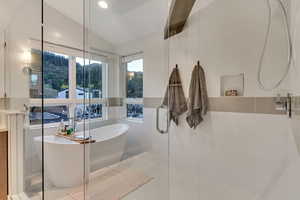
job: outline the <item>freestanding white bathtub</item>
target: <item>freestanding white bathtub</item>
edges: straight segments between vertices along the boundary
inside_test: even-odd
[[[58,137],[54,135],[44,137],[44,158],[46,177],[57,187],[73,187],[82,184],[84,175],[88,175],[91,169],[93,171],[113,164],[119,162],[124,152],[127,137],[126,134],[129,128],[129,126],[125,124],[116,124],[107,126],[99,128],[93,129],[85,132],[85,135],[90,135],[97,141],[94,143],[85,145],[74,142],[64,138]],[[42,137],[36,137],[34,139],[37,145],[40,147],[42,141]],[[78,135],[83,135],[83,131],[75,134]]]

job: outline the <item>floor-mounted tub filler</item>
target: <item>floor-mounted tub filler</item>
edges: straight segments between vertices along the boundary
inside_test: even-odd
[[[115,124],[90,130],[89,134],[96,142],[92,144],[83,145],[67,139],[53,135],[44,137],[44,155],[48,156],[45,160],[45,173],[47,179],[48,177],[55,187],[70,187],[77,186],[83,183],[84,172],[87,176],[90,170],[94,171],[116,163],[120,161],[124,151],[127,138],[126,134],[129,128],[129,126],[125,124]],[[40,147],[42,144],[42,137],[35,137],[35,143]],[[83,135],[83,131],[75,134],[78,135]],[[41,152],[38,157],[42,158]]]

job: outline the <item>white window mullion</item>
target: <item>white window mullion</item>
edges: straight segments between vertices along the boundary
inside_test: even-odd
[[[77,94],[76,89],[76,57],[72,56],[71,56],[69,60],[69,99],[73,102],[75,102]],[[74,114],[74,112],[76,105],[75,103],[71,103],[69,107],[69,116],[71,117],[75,117]]]
[[[108,91],[108,69],[109,64],[107,63],[102,63],[102,99],[101,97],[100,101],[102,105],[102,119],[107,120],[108,118],[108,109],[107,105]]]
[[[108,96],[108,64],[106,63],[102,63],[102,99],[107,98]]]

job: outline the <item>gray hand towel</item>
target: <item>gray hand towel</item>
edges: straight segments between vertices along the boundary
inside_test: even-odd
[[[195,129],[203,120],[202,115],[206,115],[208,108],[208,99],[206,83],[205,74],[203,68],[201,67],[199,61],[198,63],[194,68],[192,73],[192,77],[189,89],[188,110],[187,116],[186,120],[190,127]]]
[[[178,67],[176,66],[173,70],[170,77],[168,87],[166,91],[165,96],[162,104],[169,107],[169,112],[170,116],[169,119],[170,121],[174,121],[177,126],[178,124],[178,119],[180,115],[187,111],[187,104],[182,85],[179,73]]]

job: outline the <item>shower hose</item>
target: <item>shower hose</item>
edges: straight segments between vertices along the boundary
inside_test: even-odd
[[[292,63],[293,51],[292,39],[291,32],[289,25],[288,14],[287,10],[282,0],[277,0],[284,15],[284,19],[287,33],[288,37],[288,43],[289,47],[288,52],[287,65],[283,75],[278,82],[276,82],[273,86],[269,87],[267,87],[263,84],[262,77],[261,78],[262,71],[263,61],[265,57],[267,46],[270,36],[271,32],[272,16],[272,11],[271,0],[266,0],[268,5],[269,14],[268,15],[268,24],[267,31],[265,39],[262,53],[260,57],[259,63],[259,67],[257,77],[258,83],[261,88],[262,89],[268,91],[275,89],[280,86],[283,81],[284,81],[288,74]]]

